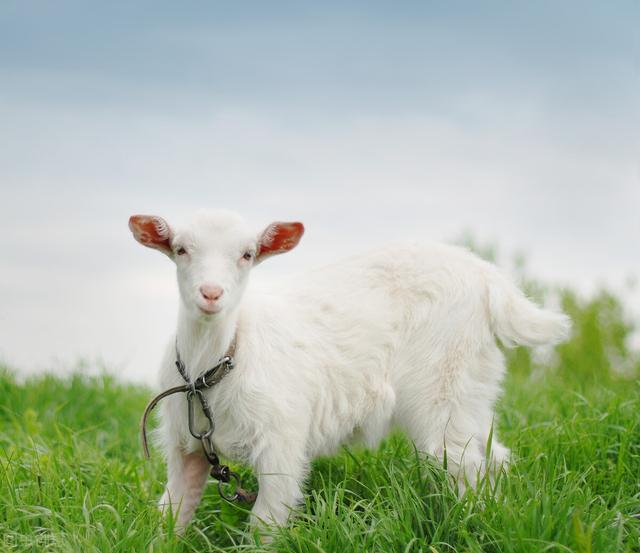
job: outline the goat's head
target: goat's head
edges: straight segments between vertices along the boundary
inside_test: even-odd
[[[129,218],[129,226],[136,240],[145,246],[159,250],[176,263],[178,281],[182,302],[189,313],[197,318],[211,319],[221,312],[230,311],[238,305],[246,286],[250,269],[268,257],[291,250],[297,245],[305,229],[300,222],[274,222],[258,235],[251,231],[242,218],[231,212],[221,211],[199,212],[190,224],[174,228],[159,216],[134,215]]]

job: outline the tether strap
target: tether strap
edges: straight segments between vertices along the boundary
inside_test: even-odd
[[[215,426],[212,412],[203,391],[216,385],[234,368],[234,357],[236,346],[235,336],[225,356],[213,367],[202,373],[195,381],[191,382],[185,366],[181,359],[176,338],[176,368],[187,384],[168,389],[155,396],[148,404],[145,409],[141,421],[141,437],[144,454],[146,458],[150,458],[146,429],[147,421],[149,414],[162,399],[177,393],[187,393],[189,431],[193,437],[200,440],[205,455],[211,466],[211,476],[217,480],[220,495],[227,501],[241,500],[250,502],[255,500],[256,494],[243,489],[241,485],[240,477],[227,466],[220,464],[219,458],[213,446],[212,437]],[[208,427],[202,431],[195,428],[195,409],[194,400],[196,396],[207,421]],[[232,479],[236,482],[235,491],[232,495],[228,495],[221,485],[229,483]]]
[[[150,453],[148,447],[148,441],[146,431],[147,420],[150,413],[162,399],[176,393],[185,392],[189,391],[190,387],[186,384],[181,386],[177,386],[164,391],[153,398],[147,405],[144,411],[141,421],[141,437],[144,455],[148,460],[150,457]]]

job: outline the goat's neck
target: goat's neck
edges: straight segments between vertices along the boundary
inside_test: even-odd
[[[229,313],[221,313],[212,320],[206,321],[198,320],[191,317],[181,305],[179,312],[177,330],[177,342],[181,357],[191,378],[195,378],[203,371],[216,364],[226,353],[236,333],[238,314],[238,309],[233,310]]]

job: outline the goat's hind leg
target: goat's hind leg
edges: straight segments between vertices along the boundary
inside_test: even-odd
[[[477,368],[484,359],[475,353],[461,357],[459,347],[454,354],[447,355],[442,361],[419,373],[414,372],[397,391],[398,401],[397,420],[413,441],[419,451],[436,458],[440,463],[446,462],[446,468],[456,480],[461,491],[468,485],[475,487],[486,470],[485,451],[481,436],[490,429],[490,425],[485,428],[482,423],[486,414],[491,411],[493,400],[498,390],[497,382],[500,377],[499,366],[491,366],[492,373],[483,373],[479,379]],[[496,381],[494,385],[487,385],[489,381]],[[455,362],[447,361],[453,357]]]
[[[497,346],[493,345],[485,350],[478,363],[479,368],[476,372],[477,381],[469,395],[469,401],[475,404],[474,408],[478,427],[477,437],[481,444],[482,453],[489,465],[489,469],[492,475],[504,468],[509,464],[511,454],[509,449],[500,442],[497,435],[496,420],[494,410],[495,402],[500,392],[500,383],[505,370],[504,356]]]
[[[462,408],[448,401],[432,404],[428,409],[423,409],[413,417],[409,425],[405,425],[406,430],[418,450],[423,453],[433,457],[440,463],[444,465],[446,459],[446,467],[448,471],[457,482],[461,494],[468,484],[474,488],[484,471],[485,465],[481,445],[476,436],[474,417]]]
[[[481,445],[481,450],[486,462],[488,464],[491,475],[494,476],[501,470],[507,468],[511,459],[511,454],[510,449],[501,443],[496,434],[495,421],[490,424],[488,422],[478,435],[478,439]]]

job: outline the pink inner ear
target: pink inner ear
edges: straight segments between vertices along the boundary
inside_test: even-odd
[[[303,224],[298,222],[286,223],[277,222],[269,225],[262,235],[259,245],[258,256],[278,254],[283,253],[292,249],[297,245],[304,232],[304,228]]]
[[[132,215],[129,220],[129,227],[133,233],[136,240],[146,246],[160,249],[167,252],[171,250],[171,232],[169,227],[165,220],[157,216],[137,215]]]

